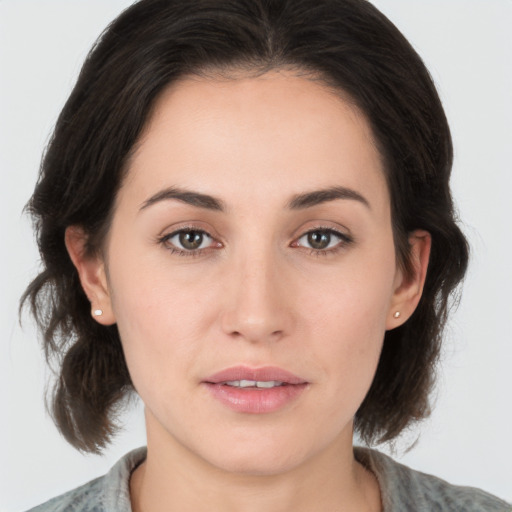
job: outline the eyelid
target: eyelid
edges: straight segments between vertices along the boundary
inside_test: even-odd
[[[175,226],[174,225],[172,231],[169,227],[162,234],[157,237],[156,242],[162,245],[173,254],[177,254],[181,256],[199,256],[216,249],[224,248],[224,244],[220,241],[218,236],[212,234],[212,230],[204,227],[199,223],[193,222]],[[315,255],[324,255],[333,254],[338,251],[346,248],[355,241],[353,236],[345,231],[349,231],[330,225],[321,224],[312,226],[308,229],[302,229],[299,235],[295,237],[289,246],[295,248],[301,248],[309,251]],[[191,231],[201,233],[211,239],[211,244],[207,247],[192,249],[181,248],[169,242],[172,238],[182,233]],[[334,246],[319,249],[298,243],[301,239],[309,234],[315,232],[324,232],[336,237],[339,241]]]
[[[200,234],[203,238],[202,242],[198,248],[194,249],[188,249],[184,248],[183,250],[191,252],[199,251],[207,247],[200,247],[205,243],[211,244],[214,239],[207,233],[203,231],[195,230],[183,230],[183,229],[169,234],[164,237],[164,241],[171,242],[174,238],[179,237],[182,233],[193,233]],[[181,249],[175,242],[172,242],[176,248]]]
[[[156,242],[162,245],[173,254],[176,254],[182,256],[199,256],[209,251],[223,247],[223,243],[219,241],[217,237],[212,234],[210,230],[197,224],[191,223],[176,226],[170,231],[168,227],[162,234],[157,237]],[[207,247],[195,249],[185,249],[170,243],[170,240],[181,233],[189,232],[191,231],[204,234],[211,239],[211,244]]]
[[[290,245],[291,247],[302,248],[308,250],[317,255],[322,254],[324,255],[335,252],[346,247],[354,242],[354,238],[351,234],[347,233],[340,229],[325,225],[317,225],[303,231],[302,230],[300,235],[295,237],[293,241]],[[335,246],[322,249],[317,249],[303,245],[299,245],[300,239],[314,232],[324,232],[335,236],[339,241]]]

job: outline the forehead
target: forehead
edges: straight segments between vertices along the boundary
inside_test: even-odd
[[[129,164],[127,186],[131,183],[140,197],[154,193],[156,189],[171,186],[192,187],[197,191],[236,198],[257,199],[259,194],[275,190],[291,195],[310,189],[340,185],[365,189],[371,181],[387,200],[387,191],[379,152],[376,148],[368,122],[355,105],[317,80],[287,71],[275,71],[257,77],[217,78],[186,77],[164,91],[157,101]]]

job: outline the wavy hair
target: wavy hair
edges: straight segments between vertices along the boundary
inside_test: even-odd
[[[387,332],[375,378],[367,395],[356,414],[355,429],[368,443],[392,440],[407,426],[429,415],[429,401],[444,328],[454,291],[466,272],[468,257],[468,244],[457,225],[449,185],[452,162],[452,142],[445,114],[432,80],[420,57],[395,26],[367,0],[141,0],[124,11],[103,33],[87,57],[76,84],[59,117],[41,164],[40,177],[27,208],[33,217],[43,268],[22,296],[22,305],[28,302],[42,332],[47,360],[57,361],[59,374],[50,401],[54,421],[67,440],[81,451],[100,452],[116,431],[118,404],[133,389],[116,326],[102,327],[91,318],[90,307],[64,243],[65,229],[79,224],[88,235],[88,251],[99,250],[110,225],[115,198],[126,171],[126,165],[160,92],[184,75],[237,71],[258,73],[287,67],[315,75],[356,105],[367,118],[382,157],[391,199],[393,229],[398,263],[410,271],[408,232],[422,228],[432,235],[432,249],[423,295],[414,314],[403,326]]]

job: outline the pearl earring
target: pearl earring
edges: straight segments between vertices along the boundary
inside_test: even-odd
[[[395,317],[393,318],[399,318],[401,315],[400,311],[396,311],[393,316]]]
[[[94,316],[102,316],[103,312],[101,309],[95,309],[93,312]]]

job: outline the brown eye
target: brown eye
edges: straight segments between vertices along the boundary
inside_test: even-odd
[[[200,231],[183,231],[178,234],[179,243],[183,249],[188,250],[195,250],[200,248],[203,242],[204,237],[204,233]]]
[[[317,229],[309,231],[304,234],[291,246],[308,248],[314,251],[324,252],[327,253],[335,250],[340,247],[348,245],[353,241],[351,237],[335,230],[325,228],[327,229]]]
[[[161,241],[170,249],[177,251],[188,252],[199,252],[212,246],[213,240],[209,234],[201,230],[187,229],[183,229],[162,237]]]
[[[307,239],[308,243],[313,249],[320,250],[328,248],[331,242],[331,233],[326,231],[314,231],[307,234]]]

